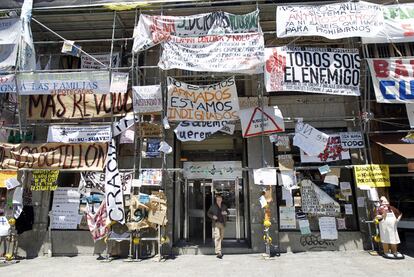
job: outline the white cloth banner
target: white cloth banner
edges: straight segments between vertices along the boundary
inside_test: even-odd
[[[118,162],[116,150],[116,145],[113,139],[109,146],[108,154],[106,162],[105,175],[105,191],[106,205],[108,216],[109,221],[116,221],[122,224],[126,223],[125,222],[125,216],[123,195],[123,191],[121,183],[121,180],[118,168]]]
[[[261,32],[259,21],[259,10],[247,14],[239,15],[231,14],[226,12],[218,11],[188,16],[162,16],[141,14],[137,25],[134,29],[134,38],[133,51],[136,52],[145,50],[155,45],[168,39],[169,35],[182,36],[201,36],[215,34],[225,34]]]
[[[22,73],[18,75],[17,80],[20,95],[31,95],[54,94],[62,95],[79,94],[110,94],[110,87],[109,72],[105,71],[90,71],[86,72],[55,73]]]
[[[81,180],[79,184],[78,190],[81,194],[89,196],[92,193],[101,193],[99,194],[105,193],[105,173],[101,172],[85,172],[81,174]],[[132,180],[133,172],[121,172],[119,173],[122,185],[123,195],[127,195],[130,194]]]
[[[361,41],[365,44],[374,43],[391,43],[410,42],[414,42],[414,3],[403,3],[405,4],[387,5],[383,6],[384,23],[384,27],[375,37],[363,37]]]
[[[168,76],[168,89],[167,116],[169,121],[227,121],[238,120],[239,105],[235,78],[233,77],[218,83],[207,85],[193,85],[182,82]]]
[[[264,54],[264,36],[260,33],[252,33],[248,34],[214,35],[199,37],[182,37],[170,36],[163,44],[163,51],[158,65],[162,70],[179,69],[194,71],[211,72],[241,73],[248,74],[258,74],[263,72]]]
[[[276,21],[277,33],[277,37],[308,36],[322,36],[331,39],[336,39],[352,37],[375,37],[379,31],[384,27],[383,18],[382,5],[375,4],[362,1],[357,2],[338,3],[323,5],[282,5],[277,7]]]
[[[0,94],[3,93],[11,93],[16,92],[15,74],[9,74],[7,75],[0,75]]]
[[[127,93],[128,85],[129,73],[127,72],[112,72],[111,77],[110,92],[113,93]]]
[[[359,55],[358,49],[328,48],[287,47],[286,47],[265,48],[265,58],[266,62],[265,71],[265,84],[267,92],[274,91],[299,91],[347,96],[359,96],[360,92],[359,88],[360,82],[360,63],[361,59]]]
[[[414,57],[408,57],[406,58],[389,58],[367,59],[368,64],[371,72],[372,81],[376,97],[378,103],[414,103],[414,70],[413,66],[414,62]]]
[[[96,59],[96,60],[92,59],[92,58],[84,54],[82,55],[81,56],[81,68],[84,69],[100,69],[105,68],[104,66],[96,61],[97,60],[104,64],[105,65],[109,67],[110,63],[110,54],[92,54],[90,55]],[[116,68],[119,67],[120,63],[120,55],[117,51],[117,53],[113,53],[112,58],[112,68]]]
[[[295,129],[295,135],[293,139],[293,145],[297,146],[308,154],[312,156],[316,156],[323,152],[328,142],[329,137],[330,136],[322,132],[321,132],[310,125],[302,122],[297,122]]]
[[[268,168],[259,168],[261,169],[256,169],[253,171],[254,183],[257,185],[269,185],[276,186],[277,184],[277,174],[276,169]]]
[[[66,126],[54,125],[49,127],[48,132],[47,142],[77,143],[94,142],[107,142],[111,141],[111,126]]]
[[[245,109],[239,110],[239,115],[241,123],[243,137],[247,138],[261,135],[262,134],[269,134],[277,132],[283,132],[285,129],[284,124],[284,120],[281,112],[277,106],[270,107],[264,107],[263,109],[259,107]]]
[[[0,71],[9,70],[16,65],[17,54],[18,48],[19,39],[21,34],[21,21],[17,18],[8,18],[6,19],[0,19]]]
[[[153,85],[149,86],[133,86],[133,105],[135,113],[148,113],[159,112],[163,110],[162,103],[162,93],[160,85]]]
[[[202,121],[182,121],[177,127],[174,131],[178,140],[183,141],[202,141],[206,139],[226,126],[227,122],[225,121],[212,121],[208,122]]]
[[[128,129],[132,127],[138,119],[139,118],[135,118],[133,114],[130,114],[126,116],[118,121],[113,123],[113,137],[115,137],[124,132]]]

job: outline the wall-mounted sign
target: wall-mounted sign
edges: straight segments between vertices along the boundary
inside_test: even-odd
[[[212,179],[216,180],[221,179],[225,179],[230,180],[238,178],[242,178],[242,163],[239,161],[213,161],[209,162],[184,162],[183,167],[184,177],[188,179]]]

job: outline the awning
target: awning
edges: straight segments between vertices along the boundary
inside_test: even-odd
[[[379,145],[386,148],[399,155],[408,159],[414,159],[414,144],[404,143],[406,142],[401,141],[401,140],[404,136],[404,134],[400,134],[396,135],[392,134],[394,135],[388,135],[374,136],[370,138],[373,141]]]

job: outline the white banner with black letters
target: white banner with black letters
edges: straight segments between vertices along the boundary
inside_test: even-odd
[[[277,7],[277,24],[277,37],[308,36],[322,36],[331,39],[336,39],[354,37],[375,37],[378,32],[383,28],[383,24],[384,19],[382,11],[382,5],[361,1],[351,2],[336,3],[324,5],[281,5]]]
[[[19,39],[21,34],[21,21],[17,18],[6,18],[4,19],[0,19],[0,71],[4,70],[8,70],[12,67],[16,66],[16,62]]]
[[[217,132],[227,125],[227,121],[213,121],[209,122],[197,121],[182,121],[177,127],[174,131],[178,140],[183,141],[201,141],[206,139],[213,134]]]
[[[149,113],[158,112],[162,111],[162,94],[160,85],[151,85],[149,86],[133,86],[133,105],[135,113]]]
[[[350,49],[334,48],[330,49],[320,48],[294,47],[278,47],[274,48],[265,48],[265,55],[266,62],[265,71],[265,83],[267,91],[299,91],[348,96],[359,96],[360,92],[359,88],[360,82],[360,63],[361,59],[359,55],[358,49]]]
[[[48,132],[47,142],[77,143],[92,142],[109,142],[111,139],[111,126],[66,126],[54,125],[49,127]]]

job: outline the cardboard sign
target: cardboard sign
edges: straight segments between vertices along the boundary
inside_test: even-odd
[[[209,72],[241,73],[248,74],[259,74],[263,72],[264,50],[264,37],[262,33],[248,33],[250,34],[212,35],[200,37],[185,37],[169,36],[163,45],[163,51],[158,65],[162,70],[179,69],[194,71]]]
[[[254,179],[254,183],[257,185],[269,185],[276,186],[277,184],[277,180],[276,169],[268,168],[259,168],[261,169],[257,169],[253,170]]]
[[[228,123],[225,121],[213,121],[209,122],[199,121],[200,122],[194,121],[182,121],[177,127],[174,131],[178,140],[183,141],[202,141],[206,139],[210,136],[222,129]]]
[[[6,182],[8,179],[13,178],[17,178],[17,171],[0,171],[0,188],[5,188],[7,187]]]
[[[239,113],[242,129],[242,134],[245,138],[257,136],[264,134],[268,134],[278,132],[282,132],[285,130],[283,117],[281,112],[277,106],[271,107],[264,107],[263,109],[259,107],[244,109],[240,110]]]
[[[310,125],[302,122],[297,122],[295,129],[295,135],[293,139],[293,145],[294,145],[300,148],[309,155],[316,156],[323,152],[327,145],[329,136],[325,133],[321,132]]]
[[[70,188],[64,187],[56,189],[53,195],[51,226],[52,229],[77,229],[77,225],[79,224],[81,215],[79,213],[80,199],[80,195],[76,188]]]
[[[395,5],[383,5],[384,26],[376,36],[372,37],[363,37],[361,41],[365,44],[374,43],[389,43],[410,42],[414,42],[414,3],[399,3]]]
[[[414,103],[414,71],[413,67],[414,61],[414,57],[407,57],[409,58],[367,59],[371,74],[372,81],[376,97],[378,103]]]
[[[22,24],[19,18],[2,18],[0,21],[0,71],[4,71],[9,70],[16,65],[16,61],[18,49],[19,40],[22,32]]]
[[[31,185],[31,190],[34,191],[52,191],[56,190],[57,186],[58,186],[57,181],[59,175],[59,171],[57,170],[34,170],[32,173],[32,177],[33,179]]]
[[[10,74],[6,75],[0,75],[0,94],[5,93],[15,93],[16,91],[15,75],[13,74]]]
[[[331,134],[328,139],[324,150],[316,155],[309,155],[302,150],[301,150],[300,154],[302,163],[315,163],[330,162],[342,160],[350,159],[350,153],[348,149],[344,149],[341,144],[340,136],[337,134]]]
[[[112,139],[111,132],[111,126],[69,126],[55,125],[53,126],[49,126],[48,133],[47,142],[54,142],[73,143],[96,142],[108,142]]]
[[[116,150],[116,145],[114,139],[109,145],[108,156],[106,161],[105,174],[105,191],[106,207],[108,215],[108,219],[111,221],[115,221],[123,224],[125,223],[125,219],[124,202],[123,193],[120,176],[118,168],[118,162]]]
[[[283,206],[279,207],[279,215],[280,225],[280,229],[296,229],[296,218],[295,207],[281,207]]]
[[[336,225],[336,221],[335,217],[321,217],[318,219],[321,238],[321,239],[326,240],[337,240],[338,238],[338,233]]]
[[[361,132],[342,132],[338,135],[340,135],[340,139],[342,147],[347,149],[351,149],[364,148],[364,140],[363,136]]]
[[[235,78],[233,77],[218,83],[207,85],[198,86],[184,83],[170,77],[168,79],[168,88],[167,115],[169,121],[230,121],[239,119],[238,115],[239,107]]]
[[[74,94],[76,95],[31,95],[27,97],[26,108],[27,120],[51,120],[74,119],[96,118],[111,117],[113,111],[113,115],[123,115],[133,111],[132,101],[132,97],[131,93],[115,93],[111,95]]]
[[[81,56],[81,68],[84,69],[101,69],[105,67],[90,57],[84,54],[82,55]],[[93,57],[108,67],[109,67],[110,63],[110,55],[109,53],[107,54],[91,54]],[[117,52],[112,54],[112,68],[116,68],[120,66],[120,54]]]
[[[163,110],[162,103],[162,94],[160,85],[154,85],[150,86],[133,86],[134,100],[133,104],[135,113],[150,113],[159,112]]]
[[[87,170],[97,171],[102,170],[104,166],[108,148],[107,143],[57,143],[35,144],[12,144],[0,143],[0,169],[23,169],[21,168],[46,169]]]
[[[375,37],[379,31],[383,28],[383,23],[384,19],[382,11],[382,5],[374,4],[362,1],[356,2],[338,3],[323,5],[282,5],[277,7],[276,23],[277,31],[277,37],[308,36],[322,36],[331,39],[336,39],[354,37]]]
[[[202,36],[211,34],[238,33],[247,33],[260,32],[259,17],[259,10],[247,14],[237,15],[225,12],[219,11],[212,12],[187,16],[170,16],[158,15],[154,16],[141,14],[137,25],[134,29],[134,38],[133,51],[136,52],[145,50],[159,43],[167,40],[170,35],[185,37],[192,36]]]
[[[88,71],[84,72],[54,73],[22,73],[18,75],[17,80],[19,94],[24,95],[39,95],[43,94],[62,95],[85,94],[106,94],[110,93],[110,85],[109,72],[105,71]]]
[[[380,187],[390,187],[390,180],[389,165],[384,165],[371,164],[367,165],[355,165],[354,168],[355,179],[357,186],[368,186],[373,188]]]
[[[358,49],[347,49],[337,48],[331,49],[299,47],[277,47],[275,48],[265,48],[265,55],[266,62],[265,71],[265,83],[267,91],[299,91],[347,96],[359,96],[360,74],[360,63],[361,59],[359,55]]]
[[[193,179],[202,179],[225,180],[233,180],[237,178],[242,178],[242,163],[239,161],[227,161],[223,162],[219,161],[212,162],[183,162],[183,172],[184,178]]]

